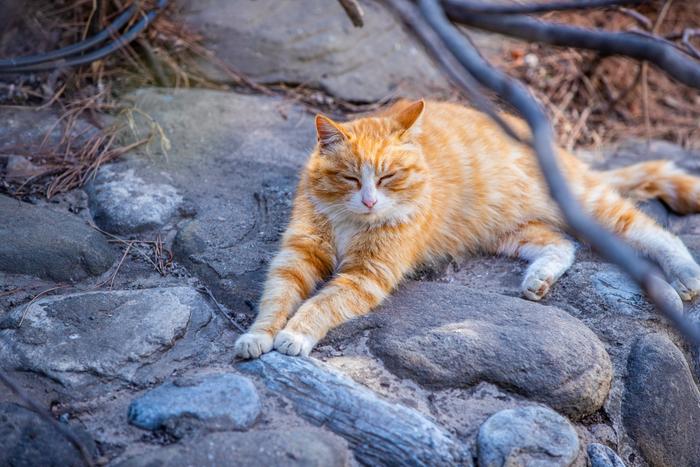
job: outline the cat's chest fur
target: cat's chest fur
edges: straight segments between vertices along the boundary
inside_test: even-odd
[[[333,241],[338,265],[347,254],[353,241],[364,227],[352,222],[342,221],[343,222],[338,222],[332,225]]]

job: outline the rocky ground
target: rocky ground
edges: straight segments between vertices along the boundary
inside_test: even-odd
[[[160,124],[171,143],[167,152],[156,142],[104,167],[84,189],[30,203],[0,197],[0,365],[40,404],[82,441],[101,464],[118,466],[191,465],[391,465],[700,466],[700,357],[655,312],[641,292],[620,272],[580,245],[576,263],[541,304],[520,299],[518,287],[525,263],[496,257],[459,258],[437,270],[423,271],[404,284],[377,312],[335,330],[306,358],[290,358],[273,352],[254,362],[233,361],[233,341],[252,320],[264,274],[288,218],[297,174],[315,141],[311,115],[304,108],[282,98],[207,90],[139,89],[122,97]],[[444,82],[384,10],[375,10],[367,31],[355,32],[345,16],[326,22],[317,1],[302,16],[280,2],[250,2],[271,13],[257,16],[253,7],[235,21],[224,21],[229,1],[198,2],[190,17],[194,24],[219,25],[206,29],[231,63],[260,67],[244,70],[261,81],[306,82],[347,99],[379,99],[408,80],[414,92],[436,96]],[[0,465],[80,465],[79,453],[54,427],[26,408],[16,396],[0,386]],[[21,157],[8,154],[16,142],[43,136],[41,122],[56,120],[51,111],[1,109],[0,148],[6,170],[32,170]],[[648,158],[669,158],[700,174],[700,156],[663,142],[630,143],[601,154],[584,156],[596,166],[610,167]],[[700,255],[700,216],[677,217],[656,201],[643,207]],[[157,238],[173,253],[173,264],[152,253]],[[357,55],[346,69],[337,64],[336,51]],[[299,28],[274,28],[293,13]],[[700,322],[700,308],[690,303],[686,311]],[[391,67],[377,67],[376,49]],[[287,55],[277,50],[283,42],[293,49]],[[372,69],[369,89],[360,79]],[[407,61],[400,48],[418,56]]]

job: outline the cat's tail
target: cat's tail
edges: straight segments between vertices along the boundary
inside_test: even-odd
[[[624,196],[639,201],[658,197],[677,213],[686,214],[700,212],[700,177],[689,175],[677,167],[673,162],[661,160],[655,160],[608,171],[601,172],[608,183]]]

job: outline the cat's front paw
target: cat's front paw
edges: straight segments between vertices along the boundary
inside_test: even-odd
[[[299,355],[308,356],[310,352],[318,340],[311,336],[293,331],[283,330],[276,335],[274,342],[274,349],[281,353],[293,356]]]
[[[700,266],[693,262],[682,262],[684,263],[675,264],[668,273],[670,283],[677,292],[683,301],[687,301],[691,300],[700,294]]]
[[[548,292],[556,279],[553,275],[543,271],[533,271],[527,273],[521,286],[523,294],[528,300],[538,301],[542,299]]]
[[[269,333],[261,332],[251,332],[241,335],[236,341],[234,350],[236,356],[245,359],[259,358],[259,356],[272,350],[273,344],[273,338]]]

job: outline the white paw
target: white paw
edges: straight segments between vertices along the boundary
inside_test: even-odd
[[[669,277],[670,283],[678,293],[682,300],[687,301],[691,300],[700,294],[700,266],[693,262],[684,261],[684,262],[674,264],[667,273]]]
[[[546,295],[556,279],[552,274],[545,271],[535,271],[529,272],[528,270],[521,286],[523,294],[528,300],[539,301]]]
[[[242,335],[238,338],[235,344],[235,356],[246,359],[257,358],[262,354],[271,351],[273,344],[273,340],[271,335],[267,333],[257,332],[250,332]]]
[[[292,331],[284,330],[278,333],[274,341],[274,349],[281,353],[293,356],[299,355],[308,356],[317,341],[316,339],[310,336]]]

